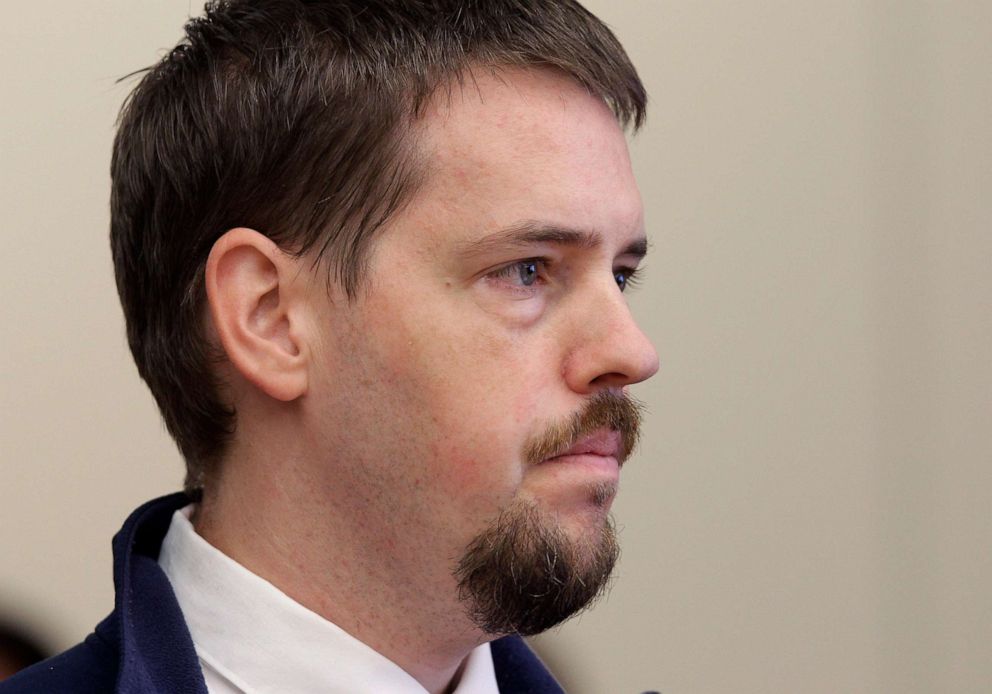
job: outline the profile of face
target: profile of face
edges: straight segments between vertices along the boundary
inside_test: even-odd
[[[488,634],[539,632],[563,620],[593,599],[605,583],[618,553],[609,514],[622,463],[634,445],[638,416],[625,388],[657,371],[657,353],[631,317],[623,291],[645,252],[643,213],[622,130],[607,106],[570,79],[549,70],[504,70],[496,74],[477,68],[474,75],[435,99],[414,133],[424,164],[424,183],[407,206],[395,216],[377,238],[361,295],[353,302],[333,291],[319,312],[321,338],[314,350],[315,370],[299,407],[317,460],[313,487],[353,523],[369,550],[369,559],[410,577],[411,586],[449,585],[478,629]]]

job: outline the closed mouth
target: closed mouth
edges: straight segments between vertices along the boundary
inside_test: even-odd
[[[612,429],[602,428],[582,438],[566,450],[553,456],[548,457],[544,462],[552,462],[559,459],[577,456],[596,456],[613,459],[619,461],[621,448],[621,437],[618,431]]]

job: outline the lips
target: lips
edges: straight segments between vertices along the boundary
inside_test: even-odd
[[[546,463],[568,457],[590,455],[614,459],[619,462],[621,447],[621,436],[618,431],[610,429],[601,429],[582,438],[566,450],[554,456],[547,458]]]

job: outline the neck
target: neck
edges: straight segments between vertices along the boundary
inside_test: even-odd
[[[487,639],[471,625],[457,599],[457,587],[450,571],[450,556],[458,556],[454,548],[440,552],[428,546],[407,547],[401,518],[369,528],[368,515],[354,514],[355,503],[367,505],[371,502],[352,487],[322,484],[319,479],[298,469],[285,449],[280,457],[259,456],[260,449],[253,446],[233,453],[206,491],[193,521],[198,534],[215,547],[304,606],[333,623],[403,668],[429,691],[438,693],[450,690],[469,651]]]

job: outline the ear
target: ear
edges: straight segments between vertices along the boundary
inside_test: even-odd
[[[236,228],[228,231],[215,242],[209,255],[205,271],[205,284],[210,313],[217,336],[230,362],[244,378],[270,397],[287,403],[307,393],[307,351],[301,328],[306,301],[301,288],[299,263],[291,256],[282,252],[274,242],[258,232],[247,228]]]

